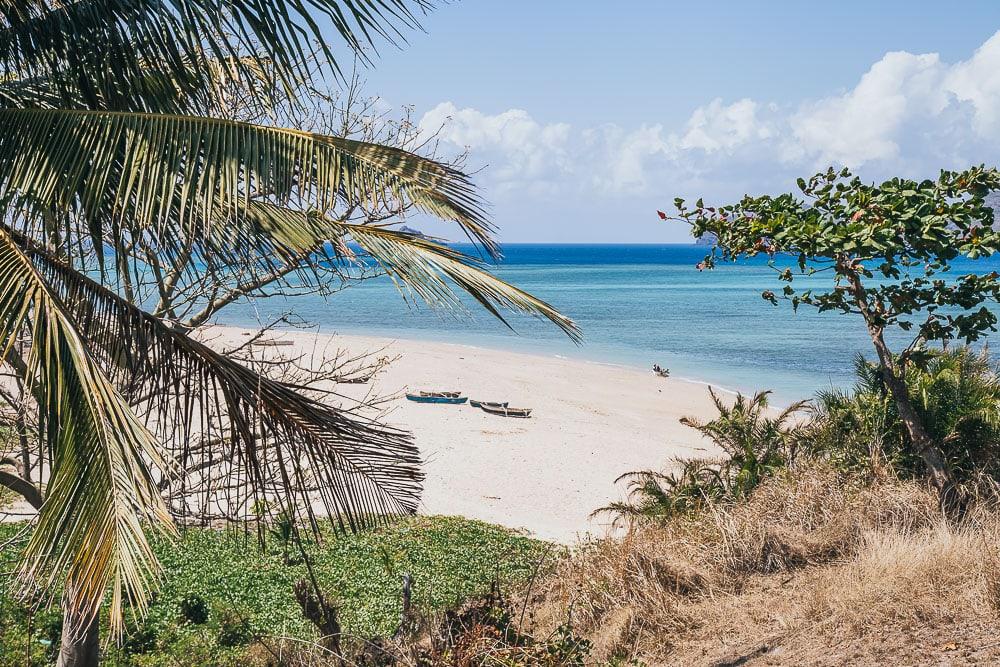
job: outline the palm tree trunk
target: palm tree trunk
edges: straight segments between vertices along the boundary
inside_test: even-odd
[[[99,614],[95,614],[92,619],[80,614],[72,602],[72,587],[68,586],[64,594],[63,609],[63,622],[57,667],[98,667],[100,658]]]

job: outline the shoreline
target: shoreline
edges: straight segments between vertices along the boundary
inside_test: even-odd
[[[291,327],[273,329],[277,333],[294,332],[328,337],[398,341],[406,345],[439,344],[540,358],[595,365],[632,372],[647,373],[657,360],[651,356],[648,365],[642,365],[638,362],[611,358],[612,354],[602,354],[574,356],[558,352],[535,349],[529,344],[522,347],[514,344],[504,346],[498,338],[497,344],[461,342],[436,338],[431,335],[421,336],[418,331],[407,330],[403,335],[392,334],[378,330],[368,331],[357,329],[331,329],[326,332],[321,324],[311,324],[302,328]],[[677,375],[672,372],[669,379],[706,387],[710,387],[724,394],[734,396],[740,393],[745,395],[754,393],[755,389],[748,387],[742,388],[689,375]],[[254,329],[254,326],[240,323],[219,322],[211,326],[226,328]],[[785,398],[779,401],[772,399],[773,406],[783,408],[799,399]],[[514,340],[532,340],[526,337],[516,336]],[[585,349],[585,345],[577,349]]]
[[[613,483],[621,474],[635,470],[668,468],[671,458],[712,456],[714,449],[697,431],[678,422],[682,416],[710,419],[715,413],[706,384],[679,378],[661,378],[648,371],[599,362],[552,357],[465,344],[350,334],[328,334],[312,330],[274,329],[272,337],[293,343],[275,348],[280,354],[308,358],[343,350],[354,356],[365,351],[397,358],[366,385],[337,384],[337,391],[353,399],[369,394],[392,397],[384,405],[386,422],[412,432],[424,461],[425,481],[420,513],[460,515],[523,530],[535,537],[571,544],[588,535],[600,537],[608,533],[611,517],[589,518],[594,510],[625,497],[625,485]],[[407,401],[402,393],[408,390],[456,390],[475,400],[508,400],[512,406],[533,408],[531,419],[503,418],[463,405],[429,405]],[[249,329],[217,324],[205,331],[205,341],[222,349],[240,345]]]

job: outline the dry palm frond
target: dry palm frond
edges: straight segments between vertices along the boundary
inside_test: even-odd
[[[155,397],[151,412],[156,423],[170,427],[167,445],[176,448],[177,460],[188,461],[194,429],[207,439],[214,433],[226,442],[226,451],[217,452],[219,466],[208,475],[230,476],[234,470],[247,476],[239,498],[230,499],[244,508],[277,497],[284,506],[300,505],[311,517],[310,489],[317,495],[332,519],[355,528],[388,516],[415,512],[420,490],[419,455],[410,435],[306,397],[293,386],[268,379],[167,325],[35,247],[27,249],[33,265],[63,302],[70,304],[67,311],[113,380],[132,397]]]

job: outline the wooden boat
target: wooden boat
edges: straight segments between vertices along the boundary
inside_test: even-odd
[[[509,406],[507,402],[495,402],[481,401],[469,399],[469,406],[476,408],[480,408],[484,406],[497,407],[505,407]]]
[[[275,339],[263,338],[251,342],[249,345],[263,347],[269,347],[290,346],[294,344],[294,340],[282,339]]]
[[[494,406],[484,403],[480,405],[482,410],[491,414],[508,417],[523,418],[529,418],[531,414],[532,410],[528,408],[513,408],[505,406]]]
[[[423,391],[416,393],[407,393],[406,398],[411,401],[423,403],[448,404],[461,404],[467,401],[467,397],[461,396],[459,392],[428,392]]]
[[[442,397],[457,398],[461,396],[461,392],[441,391],[420,391],[419,394],[420,396],[431,397]]]
[[[363,384],[367,383],[371,380],[372,376],[368,374],[367,376],[345,377],[339,377],[334,380],[338,383],[349,384]]]

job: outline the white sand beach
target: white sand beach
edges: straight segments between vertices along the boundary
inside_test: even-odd
[[[389,405],[388,422],[413,431],[425,462],[426,479],[421,512],[432,514],[458,514],[525,530],[538,537],[569,543],[586,534],[605,534],[607,519],[591,521],[588,516],[595,509],[623,496],[623,488],[612,483],[624,471],[664,467],[672,457],[706,454],[708,445],[695,430],[678,423],[681,416],[709,417],[714,413],[706,386],[625,367],[446,343],[289,331],[272,337],[294,342],[280,348],[282,354],[311,356],[343,349],[353,354],[369,351],[399,357],[369,385],[339,385],[337,389],[350,396],[373,390],[381,394],[398,394]],[[512,406],[533,408],[531,419],[503,418],[463,405],[429,405],[405,400],[404,390],[459,390],[476,400],[509,401]],[[214,347],[227,348],[246,342],[245,329],[215,326],[206,334]]]

